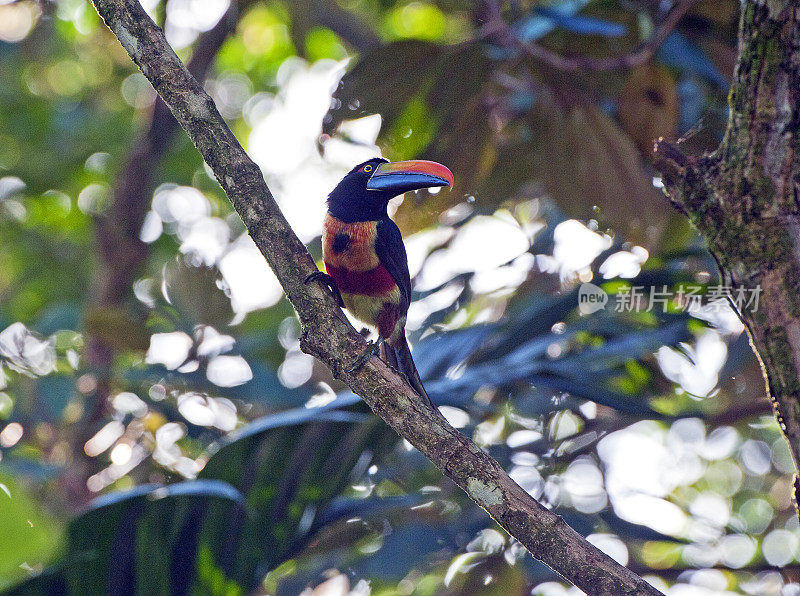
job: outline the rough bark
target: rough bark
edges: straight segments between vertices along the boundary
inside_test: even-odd
[[[437,410],[427,407],[401,376],[375,356],[356,372],[348,372],[349,365],[363,352],[366,343],[341,313],[332,296],[317,284],[304,284],[305,276],[317,270],[313,259],[289,226],[273,198],[258,167],[248,157],[219,114],[213,102],[172,51],[159,28],[149,19],[136,0],[93,0],[97,10],[192,139],[246,225],[251,236],[271,266],[297,312],[303,328],[302,349],[321,360],[380,416],[459,486],[535,556],[589,594],[660,594],[656,589],[587,542],[555,514],[545,508],[509,478],[500,465],[466,437],[450,426]]]
[[[655,147],[656,166],[663,172],[664,188],[674,206],[687,215],[706,239],[733,297],[741,290],[762,289],[757,310],[743,308],[739,314],[748,330],[753,347],[760,358],[774,412],[789,444],[796,467],[800,464],[800,6],[796,0],[757,0],[744,3],[739,32],[739,56],[729,99],[730,117],[725,138],[715,152],[697,157],[688,157],[675,147],[659,139]],[[795,477],[795,500],[800,487]]]

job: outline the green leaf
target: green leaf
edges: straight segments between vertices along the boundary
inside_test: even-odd
[[[305,542],[316,512],[323,510],[326,504],[339,494],[347,484],[351,471],[365,448],[379,449],[382,444],[392,444],[395,440],[378,419],[348,412],[313,409],[297,409],[266,417],[232,434],[220,443],[210,448],[211,456],[199,477],[229,482],[244,494],[251,512],[250,516],[217,521],[211,542],[215,545],[215,561],[228,575],[246,586],[253,586],[264,572],[291,557]]]
[[[195,581],[198,548],[206,539],[203,532],[207,518],[215,509],[228,504],[241,510],[245,503],[240,493],[228,484],[214,480],[183,482],[168,486],[144,485],[128,491],[113,493],[95,500],[88,511],[70,523],[67,534],[67,544],[63,561],[42,576],[16,586],[10,593],[19,595],[48,593],[93,594],[117,593],[122,594],[189,593]]]
[[[48,563],[50,559],[60,551],[63,546],[61,537],[62,529],[58,520],[45,512],[29,493],[27,489],[5,470],[1,470],[0,478],[0,587],[26,577],[30,573],[25,569],[34,569]]]

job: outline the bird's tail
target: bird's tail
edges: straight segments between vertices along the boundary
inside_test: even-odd
[[[391,343],[384,341],[381,345],[381,357],[388,364],[406,376],[410,384],[421,397],[433,408],[435,408],[426,391],[423,385],[412,357],[411,352],[404,333],[401,333],[399,339]]]

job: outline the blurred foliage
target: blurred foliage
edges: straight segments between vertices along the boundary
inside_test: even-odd
[[[409,320],[416,360],[430,394],[451,421],[499,460],[517,481],[580,532],[662,588],[778,594],[799,564],[800,532],[791,501],[791,460],[763,395],[763,381],[741,327],[724,305],[689,313],[680,298],[658,303],[656,290],[678,297],[688,284],[713,293],[716,265],[654,186],[648,155],[653,136],[681,139],[688,154],[714,148],[725,130],[727,83],[734,63],[737,2],[709,0],[695,4],[648,64],[629,70],[562,72],[525,56],[518,43],[535,43],[564,56],[613,57],[633,52],[663,20],[662,5],[650,2],[513,2],[498,6],[507,31],[483,28],[492,5],[452,1],[336,0],[247,1],[239,3],[235,31],[222,43],[205,84],[233,129],[258,160],[287,213],[318,214],[326,191],[297,190],[297,179],[334,181],[365,155],[436,159],[456,173],[453,191],[407,195],[395,214],[407,238],[417,289]],[[129,246],[137,238],[99,239],[97,222],[109,212],[131,151],[150,124],[155,95],[85,0],[0,3],[0,552],[0,586],[15,594],[118,593],[298,594],[315,585],[337,594],[563,594],[559,579],[498,530],[487,516],[299,349],[297,321],[229,205],[184,135],[175,136],[151,180],[135,180],[148,214],[137,235],[146,243],[147,258],[110,305],[96,300],[105,275],[99,247]],[[146,3],[184,59],[204,50],[204,32],[215,26],[210,7],[173,0]],[[577,310],[580,283],[589,280],[610,294],[605,309],[583,317]],[[640,299],[656,308],[625,308],[634,287],[654,288]],[[112,354],[107,366],[92,366],[91,351],[99,343]],[[292,117],[289,129],[264,127]],[[364,133],[380,114],[380,132]]]
[[[4,470],[0,478],[0,489],[5,500],[3,504],[3,523],[0,527],[0,556],[3,562],[0,571],[5,579],[22,579],[31,571],[36,572],[35,567],[28,564],[29,560],[37,562],[49,559],[58,553],[61,547],[59,523],[42,510],[41,506],[13,476]]]

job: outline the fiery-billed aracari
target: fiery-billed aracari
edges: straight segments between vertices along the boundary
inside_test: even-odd
[[[388,364],[407,376],[412,386],[422,397],[429,399],[414,364],[405,335],[405,324],[411,296],[411,283],[406,253],[400,230],[387,214],[387,205],[391,199],[408,191],[433,187],[452,186],[453,176],[449,169],[435,162],[416,160],[391,163],[384,159],[374,158],[354,167],[328,196],[328,210],[323,229],[323,259],[327,274],[317,273],[308,278],[324,277],[334,293],[340,297],[340,304],[347,308],[357,319],[377,329],[379,339],[354,364],[351,370],[358,368],[380,347],[380,356]]]

